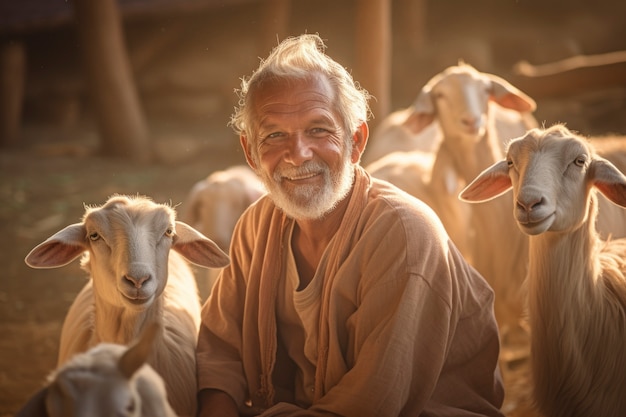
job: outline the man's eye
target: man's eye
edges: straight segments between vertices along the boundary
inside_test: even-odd
[[[283,136],[282,132],[273,132],[266,136],[266,139],[272,139],[279,138]]]
[[[309,130],[310,134],[313,136],[318,136],[327,135],[329,131],[327,129],[318,127],[317,128],[313,128]]]

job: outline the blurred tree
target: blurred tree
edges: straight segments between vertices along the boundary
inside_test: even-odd
[[[101,139],[101,150],[104,155],[121,157],[139,162],[148,162],[153,158],[147,123],[140,102],[126,51],[121,20],[116,0],[74,0],[78,31],[81,44],[87,85],[94,107]]]

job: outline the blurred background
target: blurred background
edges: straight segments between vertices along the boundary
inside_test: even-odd
[[[626,2],[612,0],[365,0],[0,0],[0,227],[4,238],[0,251],[0,264],[5,268],[0,284],[0,381],[0,416],[11,416],[43,382],[46,375],[54,367],[61,322],[73,297],[85,281],[76,262],[59,270],[36,271],[25,267],[23,259],[31,248],[66,225],[80,220],[84,204],[101,204],[113,193],[148,194],[159,202],[183,203],[193,183],[218,169],[245,162],[236,137],[227,124],[238,99],[233,92],[279,39],[303,33],[317,33],[327,42],[327,53],[351,71],[357,81],[377,98],[372,102],[373,128],[388,112],[409,106],[422,87],[432,76],[462,59],[480,70],[505,78],[537,101],[536,118],[547,125],[562,122],[586,135],[615,133],[626,135],[626,69],[623,52],[626,48]],[[511,416],[534,415],[527,408],[528,382],[523,360],[519,363],[520,374],[510,373],[506,413]],[[606,59],[566,73],[551,73],[550,64],[580,56]]]

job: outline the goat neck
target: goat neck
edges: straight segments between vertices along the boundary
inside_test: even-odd
[[[149,308],[142,310],[132,310],[109,304],[105,301],[96,295],[95,300],[96,311],[95,318],[95,331],[97,332],[94,336],[97,343],[102,342],[124,344],[128,344],[137,337],[148,323],[154,322],[162,324],[162,317],[159,313],[163,308],[163,301],[162,297],[157,297]]]
[[[611,298],[606,295],[612,290],[605,285],[599,253],[604,243],[599,240],[595,227],[596,196],[592,195],[587,218],[579,227],[567,232],[546,232],[529,238],[529,317],[532,329],[531,346],[531,366],[533,371],[535,400],[541,409],[553,416],[613,415],[609,411],[624,407],[602,399],[623,398],[623,393],[600,392],[593,395],[594,387],[602,386],[611,390],[622,390],[626,380],[623,374],[624,364],[624,354],[607,351],[607,346],[623,345],[624,340],[609,341],[610,338],[617,339],[624,337],[624,331],[616,331],[616,325],[624,324],[623,309],[619,302],[611,303]],[[576,395],[577,390],[591,394],[582,396]],[[604,408],[605,413],[594,413]]]

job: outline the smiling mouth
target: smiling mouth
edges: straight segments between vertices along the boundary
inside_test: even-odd
[[[308,173],[295,176],[286,176],[285,178],[290,181],[300,181],[310,179],[320,174],[318,173],[312,172],[314,173]]]

